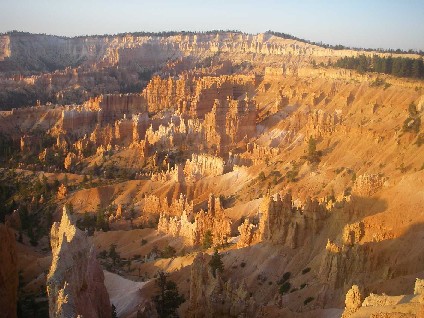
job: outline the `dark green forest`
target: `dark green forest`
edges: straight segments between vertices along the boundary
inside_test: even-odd
[[[366,72],[374,72],[387,74],[399,77],[423,79],[424,77],[424,63],[422,58],[414,59],[413,58],[399,57],[393,58],[392,56],[386,57],[381,57],[377,55],[370,57],[363,54],[356,57],[344,57],[338,60],[333,66],[355,70],[361,73]]]

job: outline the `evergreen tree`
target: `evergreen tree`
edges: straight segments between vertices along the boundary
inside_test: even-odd
[[[177,286],[173,281],[168,280],[168,276],[164,271],[160,271],[156,280],[156,283],[159,288],[159,294],[153,297],[152,299],[155,304],[156,310],[160,318],[165,318],[178,317],[176,310],[185,300],[184,296],[179,294]]]
[[[205,249],[207,249],[211,247],[213,242],[213,236],[211,231],[209,230],[207,230],[203,239],[202,246]]]
[[[213,255],[212,254],[212,259],[210,260],[209,265],[212,269],[212,273],[215,278],[217,269],[220,273],[222,273],[224,268],[223,266],[222,257],[218,252],[216,248],[215,251]]]

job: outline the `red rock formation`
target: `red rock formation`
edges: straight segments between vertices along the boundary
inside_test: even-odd
[[[0,289],[0,305],[2,317],[12,318],[17,317],[18,280],[18,274],[17,259],[15,237],[12,231],[3,224],[0,223]]]
[[[274,243],[283,244],[292,248],[295,248],[303,245],[307,242],[312,240],[317,235],[323,224],[326,214],[325,208],[319,204],[316,200],[312,201],[309,197],[302,211],[294,207],[291,194],[286,194],[284,197],[277,195],[275,200],[270,196],[265,197],[260,207],[260,221],[258,231],[258,236],[260,240],[270,241]]]
[[[353,285],[346,295],[345,304],[346,306],[342,316],[342,318],[347,318],[354,314],[360,308],[362,304],[363,298],[357,285]]]
[[[146,104],[143,96],[136,94],[112,94],[108,95],[102,95],[98,97],[91,99],[84,104],[85,108],[99,111],[98,122],[102,124],[112,123],[119,119],[123,118],[125,115],[129,116],[129,115],[143,112],[147,111]]]
[[[207,232],[212,234],[213,245],[216,246],[221,245],[226,243],[231,234],[231,221],[225,214],[220,198],[211,194],[209,197],[208,206],[208,211],[206,212],[202,210],[194,216],[194,222],[191,221],[188,216],[191,210],[185,210],[180,217],[176,216],[172,217],[165,213],[161,213],[158,226],[158,231],[163,233],[170,234],[174,236],[180,236],[186,238],[189,244],[194,245],[201,244]]]
[[[162,79],[159,77],[154,77],[143,91],[143,95],[147,102],[149,111],[154,112],[167,108],[173,108],[183,113],[188,113],[194,118],[204,118],[205,114],[211,111],[215,100],[224,101],[229,97],[232,99],[237,99],[244,93],[253,91],[254,85],[254,77],[244,76],[243,75],[211,77],[207,76],[199,78],[184,74],[177,79],[171,78]]]
[[[88,237],[73,224],[65,206],[64,208],[62,218],[60,223],[54,223],[51,230],[52,262],[47,279],[47,290],[49,298],[49,309],[50,317],[76,317],[79,315],[89,318],[101,317],[110,318],[112,311],[108,293],[104,284],[104,277],[103,272],[96,258],[96,253],[94,248]]]
[[[225,164],[222,158],[210,155],[204,154],[192,154],[192,160],[187,159],[184,169],[185,179],[188,182],[194,182],[199,180],[204,177],[209,176],[218,176],[224,174]]]

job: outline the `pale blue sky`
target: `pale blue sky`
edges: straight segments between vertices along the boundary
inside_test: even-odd
[[[291,34],[303,38],[326,43],[360,47],[416,49],[424,50],[424,0],[265,0],[259,1],[243,0],[186,0],[182,1],[160,0],[123,0],[119,1],[105,0],[0,0],[0,33],[14,29],[37,33],[44,33],[69,36],[91,34],[110,34],[135,31],[156,31],[181,30],[200,31],[216,29],[235,29],[250,33],[257,33],[272,30]]]

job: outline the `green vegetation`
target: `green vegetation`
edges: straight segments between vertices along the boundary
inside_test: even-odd
[[[316,42],[304,39],[288,34],[269,30],[265,34],[269,34],[286,39],[290,39],[310,44],[325,48],[329,48],[335,50],[343,50],[368,51],[375,51],[383,53],[407,53],[423,55],[424,52],[420,51],[409,50],[407,51],[399,49],[393,50],[395,49],[386,49],[378,48],[380,49],[364,48],[360,48],[345,46],[340,44],[334,45],[327,44],[320,42]]]
[[[418,133],[420,129],[421,121],[421,119],[414,103],[411,103],[408,108],[408,112],[409,114],[408,118],[404,121],[403,126],[403,131],[406,132],[413,132]]]
[[[322,153],[321,151],[317,151],[316,146],[316,141],[312,136],[309,138],[308,145],[308,153],[306,159],[311,163],[319,163],[321,160]]]
[[[213,276],[216,277],[216,271],[218,271],[221,273],[222,273],[224,268],[223,267],[222,257],[215,248],[215,251],[209,263],[209,265],[212,269]]]
[[[207,230],[203,239],[202,246],[205,249],[207,249],[211,247],[213,242],[213,236],[211,231],[209,230]]]
[[[112,304],[112,318],[118,318],[117,311],[116,313],[116,308],[114,304]]]
[[[280,286],[279,291],[280,294],[283,295],[290,291],[291,285],[291,283],[287,281],[287,282],[284,283]]]
[[[179,294],[177,286],[174,281],[168,280],[168,275],[164,272],[160,271],[157,276],[156,280],[156,284],[159,288],[159,294],[151,298],[155,304],[156,310],[160,318],[178,317],[176,310],[185,300],[184,296]]]
[[[82,230],[87,230],[89,235],[93,235],[94,231],[96,230],[109,231],[109,223],[107,215],[106,209],[102,208],[98,206],[94,215],[91,215],[88,213],[86,211],[82,219],[78,219],[76,223],[77,227],[81,229]]]
[[[304,305],[306,305],[310,302],[314,300],[314,297],[309,297],[304,300]]]
[[[111,244],[109,249],[109,253],[108,254],[112,261],[114,266],[120,263],[120,254],[116,251],[117,245],[115,244]]]
[[[6,217],[11,215],[14,211],[19,215],[20,221],[20,227],[16,229],[20,232],[19,239],[23,242],[23,234],[27,235],[32,245],[34,246],[38,245],[38,241],[44,236],[48,235],[52,224],[52,216],[57,207],[55,200],[59,182],[49,182],[44,175],[34,175],[23,173],[17,173],[13,170],[2,170],[0,174],[0,222],[4,222]]]
[[[281,278],[277,281],[277,284],[280,285],[284,283],[289,280],[291,276],[291,272],[285,272]]]
[[[361,73],[366,72],[374,72],[392,75],[398,77],[402,77],[422,79],[424,78],[424,63],[422,58],[417,59],[402,57],[393,58],[392,56],[386,57],[381,57],[377,55],[372,56],[372,57],[362,54],[357,57],[344,57],[338,60],[334,65],[338,67],[355,70]],[[373,85],[384,84],[379,82],[375,83]]]
[[[169,245],[165,247],[163,251],[160,252],[160,256],[163,258],[170,258],[175,257],[176,253],[176,249]]]

